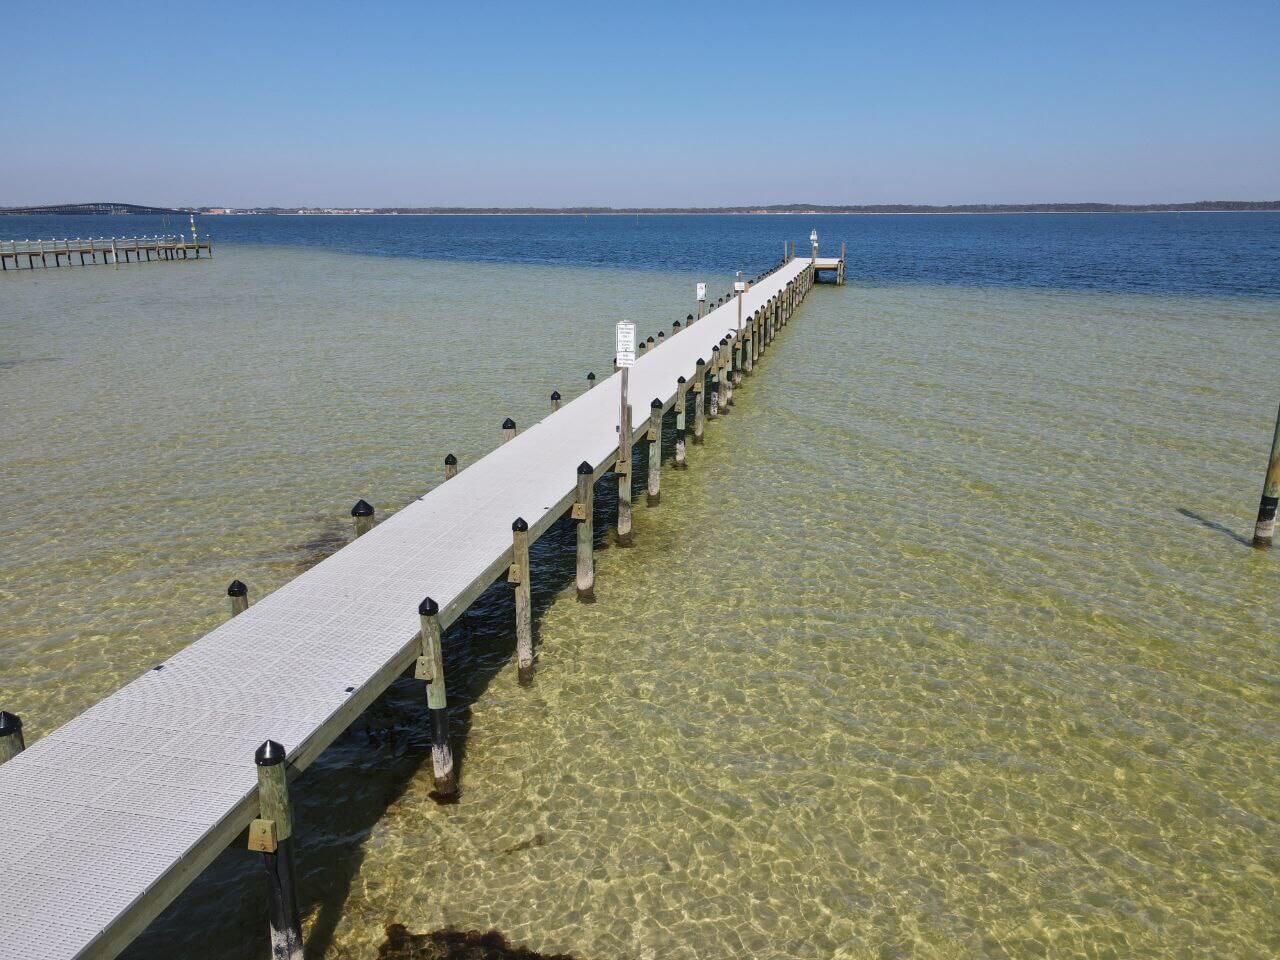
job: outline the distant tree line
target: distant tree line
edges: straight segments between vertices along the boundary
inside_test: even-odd
[[[964,204],[942,205],[897,204],[855,205],[791,204],[691,207],[447,207],[443,206],[370,208],[374,214],[424,215],[435,214],[481,215],[548,214],[573,215],[662,214],[740,214],[759,213],[782,214],[1010,213],[1180,212],[1280,211],[1280,200],[1274,201],[1202,201],[1183,203],[1150,204],[1065,203],[1009,204]],[[291,214],[337,208],[258,207],[254,208],[237,208],[237,212],[269,214]]]

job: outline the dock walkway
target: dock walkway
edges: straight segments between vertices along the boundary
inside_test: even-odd
[[[0,960],[62,960],[75,957],[114,957],[261,813],[253,751],[268,738],[285,746],[290,777],[304,769],[423,652],[419,603],[428,595],[438,603],[440,627],[448,626],[513,563],[513,520],[525,519],[530,542],[573,507],[584,460],[599,479],[618,460],[620,374],[613,374],[283,586],[0,766]],[[689,396],[697,365],[738,325],[739,305],[735,297],[641,355],[630,372],[631,428],[641,432],[651,421],[651,399],[661,399],[664,411]],[[787,259],[749,288],[741,304],[744,321],[765,307],[784,323],[821,270],[843,269],[843,260]]]
[[[51,258],[53,267],[99,264],[106,265],[132,262],[213,258],[212,243],[207,237],[187,239],[181,235],[22,240],[0,241],[0,270],[36,269],[38,259],[40,268],[49,268]]]

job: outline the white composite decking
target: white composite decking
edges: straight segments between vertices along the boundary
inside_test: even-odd
[[[451,623],[509,565],[512,520],[522,515],[535,538],[563,514],[574,498],[577,464],[587,460],[599,471],[616,456],[619,377],[615,374],[392,516],[358,539],[33,745],[0,769],[0,960],[43,960],[115,956],[257,815],[254,749],[268,737],[287,747],[291,768],[304,769],[417,657],[418,603],[428,594],[440,604],[442,626]],[[641,357],[629,375],[633,427],[641,431],[655,396],[670,404],[680,375],[692,379],[698,357],[710,359],[712,347],[737,324],[738,306],[732,300]],[[778,268],[745,294],[744,318],[809,268],[809,259],[796,259]],[[821,259],[818,268],[833,268],[838,261]]]

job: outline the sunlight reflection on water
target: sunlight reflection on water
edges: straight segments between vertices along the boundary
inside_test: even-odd
[[[534,549],[538,675],[531,689],[516,687],[508,589],[499,584],[447,635],[464,796],[454,808],[433,804],[421,686],[402,679],[297,783],[300,871],[312,949],[329,957],[372,957],[397,922],[413,933],[494,928],[520,946],[590,958],[1274,955],[1278,883],[1276,557],[1244,549],[1274,411],[1275,302],[1124,294],[853,285],[817,289],[682,472],[665,474],[661,508],[636,507],[636,549],[600,552],[595,606],[573,600],[571,530],[556,526]],[[544,415],[552,388],[573,397],[589,371],[608,373],[611,320],[628,315],[652,331],[687,313],[688,274],[457,264],[229,248],[212,263],[4,279],[3,473],[9,482],[0,655],[6,702],[38,737],[219,622],[233,576],[260,597],[347,540],[348,506],[363,495],[385,516],[440,481],[446,452],[466,465],[498,442],[504,416],[527,424]],[[126,954],[130,957],[256,957],[263,945],[259,865],[231,850]]]

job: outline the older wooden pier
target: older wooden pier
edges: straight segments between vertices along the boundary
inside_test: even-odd
[[[187,238],[182,235],[163,236],[22,240],[0,241],[0,270],[25,270],[68,266],[113,265],[122,263],[213,258],[212,242],[207,238]]]
[[[273,957],[302,957],[291,851],[307,839],[294,833],[286,786],[393,682],[410,668],[423,681],[433,727],[433,771],[439,793],[457,790],[447,724],[447,685],[440,635],[490,584],[503,577],[518,587],[515,611],[519,675],[527,680],[536,663],[528,597],[530,544],[566,513],[587,530],[577,536],[577,597],[586,603],[606,593],[593,578],[592,485],[611,469],[622,475],[628,519],[632,440],[651,444],[650,503],[658,504],[662,417],[671,412],[683,432],[692,409],[696,441],[704,433],[704,399],[731,401],[734,376],[765,353],[815,283],[818,270],[843,272],[843,262],[815,257],[788,258],[706,314],[654,342],[629,371],[629,406],[621,424],[621,373],[587,388],[573,400],[556,399],[548,417],[520,431],[511,423],[504,443],[464,470],[446,459],[444,482],[378,525],[368,504],[353,510],[358,535],[351,543],[283,587],[250,605],[247,586],[236,580],[229,589],[232,616],[220,626],[24,751],[20,719],[2,714],[0,784],[0,960],[113,958],[221,852],[243,832],[265,863]],[[681,441],[679,462],[697,469],[698,456],[687,457]]]

